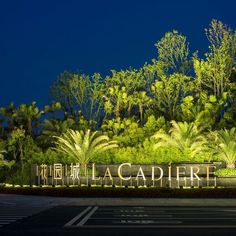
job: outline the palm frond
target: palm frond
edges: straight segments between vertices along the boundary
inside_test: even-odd
[[[109,141],[109,140],[108,136],[104,135],[98,135],[98,132],[96,131],[92,133],[88,129],[85,133],[82,131],[75,131],[70,129],[65,133],[64,133],[60,136],[55,136],[56,140],[55,142],[54,142],[56,146],[54,149],[67,155],[73,158],[78,162],[82,164],[86,164],[92,160],[98,155],[110,149],[112,149],[118,147],[118,145],[116,141]]]

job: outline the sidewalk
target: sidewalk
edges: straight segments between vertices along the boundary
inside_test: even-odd
[[[0,206],[34,206],[50,207],[51,206],[70,206],[68,205],[77,206],[85,206],[89,205],[104,206],[196,206],[201,207],[208,206],[216,206],[225,207],[229,206],[236,207],[236,199],[204,199],[170,198],[109,198],[68,198],[60,197],[38,196],[21,195],[7,194],[0,194]]]

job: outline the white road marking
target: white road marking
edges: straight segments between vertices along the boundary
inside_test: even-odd
[[[85,214],[93,207],[89,206],[91,207],[88,207],[83,211],[79,214],[73,218],[68,222],[63,226],[65,227],[70,227],[71,226]]]
[[[202,209],[190,209],[192,210],[176,208],[178,209],[168,209],[164,211],[155,210],[155,207],[151,212],[148,207],[146,210],[141,207],[132,208],[125,207],[120,209],[109,207],[99,207],[96,206],[87,208],[85,212],[79,217],[74,221],[74,225],[71,224],[70,227],[98,228],[131,228],[135,227],[142,228],[236,228],[236,210],[233,209],[229,210],[218,210],[212,209],[208,210]],[[221,224],[222,220],[227,224]]]
[[[33,215],[38,213],[46,209],[48,209],[51,207],[40,207],[28,206],[24,206],[20,205],[20,206],[14,204],[14,206],[9,204],[8,206],[5,201],[5,205],[0,205],[0,228],[17,221]]]
[[[83,226],[94,213],[98,208],[97,206],[95,207],[81,220],[77,225],[77,227]]]

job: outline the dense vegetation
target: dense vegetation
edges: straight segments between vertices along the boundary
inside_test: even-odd
[[[209,44],[209,51],[205,53],[204,58],[200,58],[197,52],[190,53],[189,44],[185,36],[174,30],[165,34],[155,45],[157,50],[157,57],[139,69],[130,69],[118,71],[112,70],[110,75],[103,78],[98,72],[91,76],[74,72],[64,71],[52,85],[50,91],[53,101],[42,109],[38,108],[35,102],[15,106],[12,102],[9,106],[0,108],[0,180],[16,183],[26,183],[29,175],[29,168],[32,163],[63,163],[78,162],[82,164],[94,160],[98,163],[119,163],[123,162],[140,163],[152,163],[190,161],[211,161],[218,160],[225,161],[228,168],[235,168],[236,155],[236,32],[217,20],[213,20],[205,31]]]

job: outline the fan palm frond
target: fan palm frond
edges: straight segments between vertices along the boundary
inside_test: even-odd
[[[161,132],[158,132],[153,136],[156,140],[156,144],[154,144],[154,148],[156,149],[163,146],[176,148],[182,153],[189,153],[191,159],[192,159],[197,155],[207,150],[207,142],[206,138],[202,135],[202,129],[197,126],[197,125],[193,123],[181,122],[171,121],[172,126],[170,129],[169,134]]]
[[[236,155],[236,128],[234,127],[229,130],[226,129],[214,132],[213,134],[215,138],[215,142],[216,144],[213,148],[215,153],[218,157],[226,162],[227,168],[233,168],[235,167]]]
[[[69,129],[68,131],[60,136],[54,136],[56,139],[55,143],[56,145],[55,149],[58,151],[63,153],[69,156],[77,162],[84,165],[88,163],[93,160],[96,156],[110,149],[112,149],[118,147],[118,145],[116,141],[109,141],[109,140],[108,136],[104,135],[98,135],[98,132],[96,131],[92,133],[88,129],[85,133],[82,131],[76,131]]]

